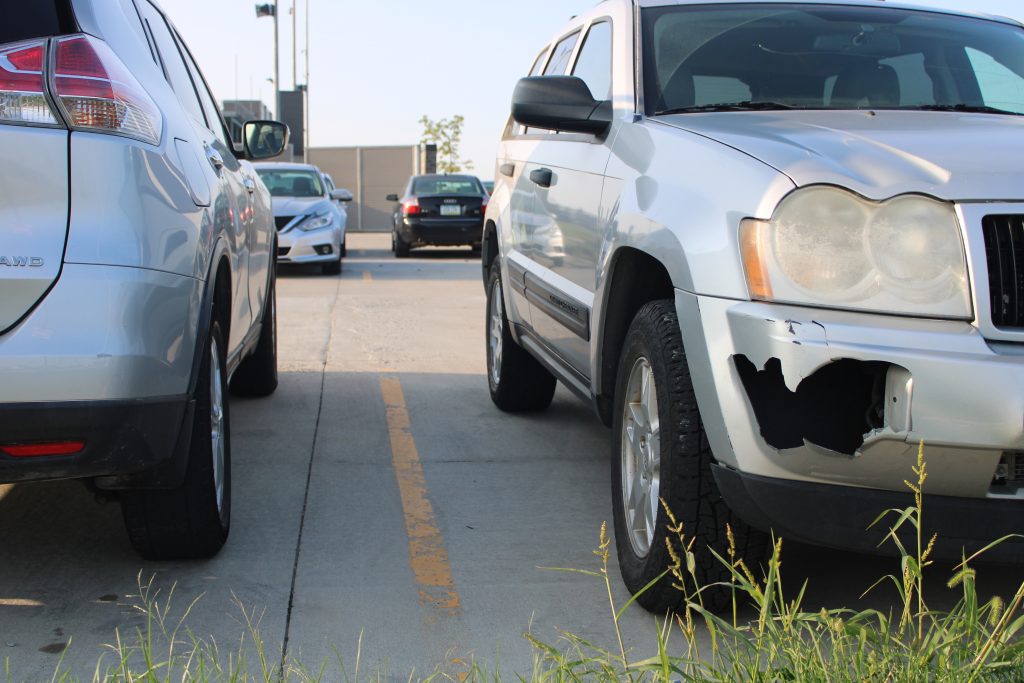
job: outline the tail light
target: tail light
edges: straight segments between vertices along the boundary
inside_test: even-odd
[[[56,53],[52,82],[56,101],[71,128],[117,134],[154,144],[159,144],[162,130],[162,117],[155,103],[123,63],[105,43],[88,35],[76,35],[55,40]]]
[[[485,214],[488,207],[488,202],[485,198],[482,202],[480,209],[480,214],[483,215]]]
[[[402,212],[403,216],[409,216],[421,214],[421,208],[416,197],[403,202],[402,207]]]
[[[45,79],[44,70],[46,51],[44,41],[31,41],[0,47],[0,121],[48,126],[61,125],[47,101],[45,93]]]

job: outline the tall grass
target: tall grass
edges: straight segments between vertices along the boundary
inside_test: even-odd
[[[709,587],[697,581],[697,545],[666,507],[673,537],[667,545],[673,561],[666,571],[686,599],[678,613],[655,619],[651,635],[657,655],[635,659],[626,647],[620,619],[636,598],[619,605],[614,600],[609,566],[610,542],[605,524],[601,526],[596,569],[563,569],[603,583],[615,641],[610,644],[594,643],[568,632],[555,644],[525,633],[536,652],[531,670],[507,675],[511,680],[545,683],[596,681],[673,683],[677,681],[799,683],[856,681],[1004,683],[1024,681],[1024,644],[1019,637],[1023,625],[1024,582],[1009,600],[979,598],[974,560],[1001,540],[970,557],[963,557],[947,582],[959,595],[952,609],[941,611],[928,606],[924,580],[937,539],[924,537],[926,464],[921,446],[910,487],[915,503],[906,509],[888,510],[874,524],[889,524],[884,539],[897,550],[896,573],[882,577],[867,592],[891,585],[899,598],[891,611],[826,608],[816,611],[805,609],[806,582],[791,596],[782,581],[783,541],[776,538],[769,559],[757,573],[737,556],[730,529],[727,556],[714,555],[729,571],[732,605],[727,614],[714,614],[703,606],[702,595]],[[93,683],[250,682],[279,683],[329,681],[357,682],[395,679],[384,667],[367,668],[361,660],[361,642],[349,664],[338,654],[311,670],[289,657],[270,656],[260,633],[260,615],[239,605],[244,618],[243,635],[228,647],[196,636],[186,626],[194,601],[177,620],[171,617],[172,592],[164,598],[140,581],[139,605],[144,624],[128,635],[116,631],[113,643],[98,661],[90,679]],[[502,674],[472,663],[459,677],[440,670],[421,678],[408,673],[407,680],[500,683]],[[60,662],[51,682],[78,681]],[[9,661],[6,680],[11,681]]]

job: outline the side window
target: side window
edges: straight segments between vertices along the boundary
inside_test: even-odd
[[[531,77],[541,75],[543,68],[544,67],[548,56],[550,52],[546,47],[543,52],[537,57],[528,75]]]
[[[205,113],[208,127],[228,149],[232,149],[228,136],[224,128],[224,124],[215,100],[211,94],[200,72],[191,55],[177,34],[175,34],[180,53],[184,58],[199,96],[202,107]]]
[[[966,53],[972,65],[982,97],[984,105],[1018,113],[1024,112],[1024,79],[989,55],[973,48],[967,48]]]
[[[199,122],[206,124],[200,103],[187,68],[183,61],[168,27],[162,16],[149,2],[142,2],[139,7],[145,21],[154,39],[165,73],[183,108]]]
[[[611,98],[612,84],[612,24],[608,21],[603,21],[592,26],[588,32],[581,49],[572,73],[582,79],[588,86],[595,99],[604,100]]]
[[[576,32],[564,38],[556,44],[551,58],[543,72],[543,75],[565,75],[574,48],[581,32],[577,31]]]

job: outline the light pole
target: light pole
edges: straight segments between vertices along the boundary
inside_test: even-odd
[[[275,91],[274,98],[275,116],[280,118],[280,85],[279,62],[279,44],[278,21],[278,0],[274,0],[273,4],[259,4],[255,6],[257,18],[268,16],[273,17],[274,23],[274,85]]]

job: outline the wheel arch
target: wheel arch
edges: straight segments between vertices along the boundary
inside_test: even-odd
[[[499,252],[499,242],[496,224],[491,219],[485,222],[483,233],[481,251],[481,255],[482,277],[485,288],[488,282],[490,269],[491,265],[498,256]]]
[[[613,254],[606,279],[605,293],[595,351],[595,376],[594,380],[596,409],[603,422],[608,426],[612,424],[614,394],[619,362],[625,337],[636,314],[644,305],[654,300],[665,299],[674,300],[675,289],[669,271],[660,260],[648,253],[632,247],[622,247]]]

